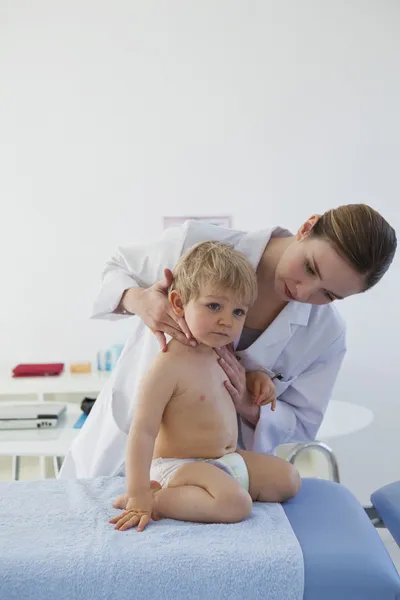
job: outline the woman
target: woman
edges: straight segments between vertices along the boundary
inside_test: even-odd
[[[286,230],[278,228],[248,233],[221,228],[191,220],[181,227],[167,229],[156,244],[121,248],[105,269],[101,291],[95,305],[94,316],[98,318],[125,318],[134,314],[133,331],[116,368],[97,400],[81,432],[73,444],[61,470],[60,477],[90,477],[116,474],[123,468],[127,435],[131,421],[138,381],[155,353],[166,346],[165,334],[186,343],[195,343],[185,322],[176,320],[167,299],[167,291],[172,279],[171,271],[182,253],[199,241],[216,240],[229,243],[246,255],[256,270],[259,288],[257,300],[247,316],[244,330],[233,354],[225,349],[218,350],[220,364],[227,374],[226,385],[235,404],[239,419],[241,447],[270,454],[280,444],[314,439],[320,425],[346,350],[344,324],[333,305],[335,301],[366,291],[379,281],[392,263],[397,244],[395,232],[377,212],[363,204],[343,206],[307,220],[294,236]],[[245,387],[245,371],[262,369],[274,377],[278,398],[276,411],[253,405]]]

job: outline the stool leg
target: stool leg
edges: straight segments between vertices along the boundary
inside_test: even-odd
[[[311,441],[313,442],[301,443],[296,445],[290,453],[287,459],[291,464],[294,464],[296,459],[300,454],[306,450],[312,449],[322,453],[326,458],[330,467],[331,477],[332,480],[340,484],[340,479],[338,463],[332,449],[324,443],[316,441]]]
[[[363,507],[372,524],[377,528],[386,528],[386,526],[382,520],[379,514],[374,506],[366,506],[368,507]]]
[[[13,456],[12,459],[12,481],[16,481],[20,479],[20,456]]]

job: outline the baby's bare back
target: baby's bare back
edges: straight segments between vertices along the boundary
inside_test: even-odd
[[[163,415],[160,431],[155,443],[154,458],[217,458],[236,450],[238,431],[236,410],[229,394],[224,385],[227,376],[217,362],[218,357],[214,351],[188,347],[178,342],[172,341],[168,347],[171,369],[177,369],[177,391],[168,403]]]

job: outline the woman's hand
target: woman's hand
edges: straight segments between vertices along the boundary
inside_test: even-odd
[[[178,318],[173,311],[172,307],[168,299],[168,290],[173,280],[173,273],[168,269],[164,269],[164,279],[155,283],[154,285],[146,289],[142,289],[134,308],[131,312],[136,313],[151,330],[156,336],[163,352],[167,351],[167,346],[165,333],[172,337],[183,343],[195,346],[196,342],[193,337],[184,318]],[[129,302],[126,298],[124,303],[128,311],[129,309]]]
[[[214,348],[219,357],[218,361],[220,365],[225,372],[229,379],[224,382],[226,388],[230,394],[236,409],[239,415],[248,421],[253,425],[257,424],[259,418],[260,408],[254,404],[246,386],[246,374],[245,370],[235,356],[231,345],[220,348]]]

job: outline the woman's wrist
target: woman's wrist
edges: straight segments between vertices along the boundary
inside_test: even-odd
[[[124,291],[121,297],[120,303],[115,310],[114,313],[119,314],[130,314],[132,315],[139,314],[139,309],[142,296],[143,288],[137,287],[133,287]]]
[[[254,427],[256,426],[259,420],[260,414],[260,407],[256,405],[254,406],[250,406],[248,410],[248,413],[243,417]]]
[[[257,425],[260,415],[260,407],[252,402],[249,394],[246,390],[246,396],[244,400],[238,408],[237,406],[237,411],[241,418],[245,420],[254,427]]]

